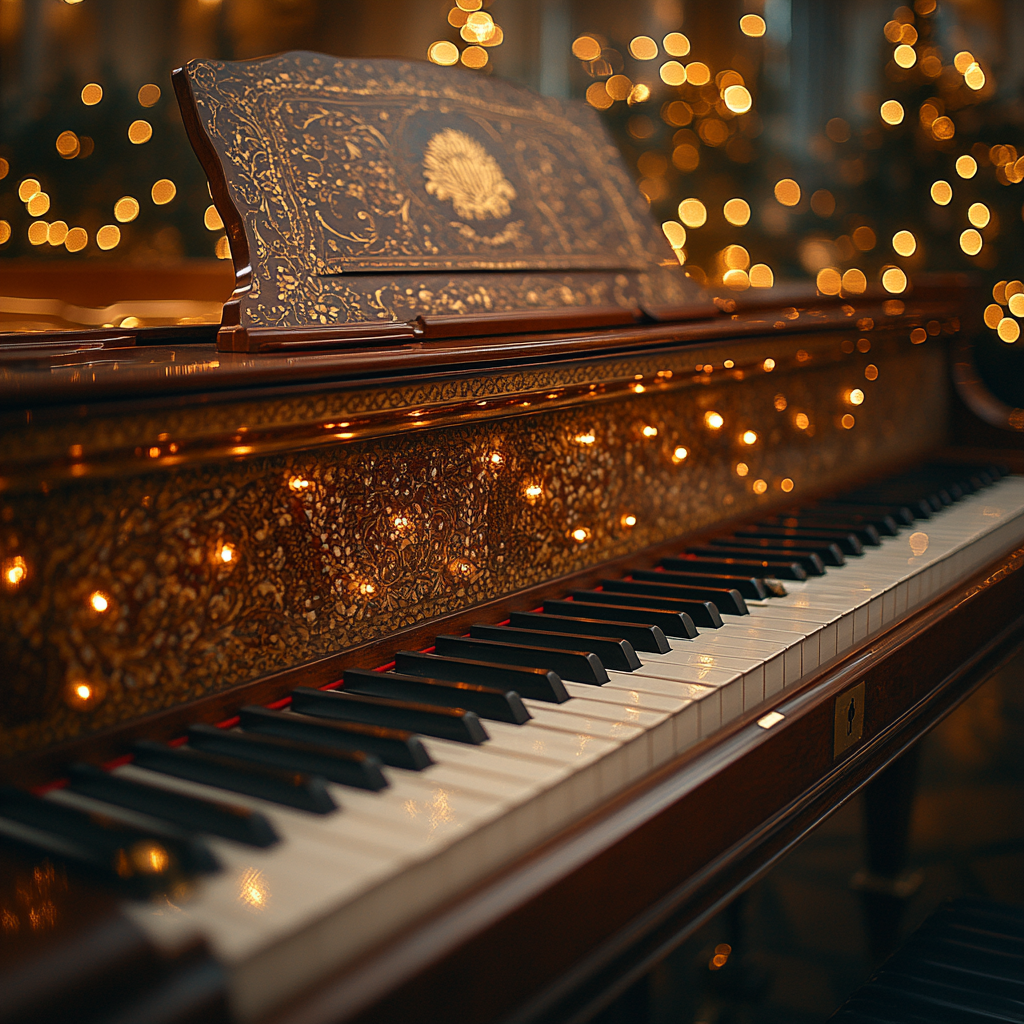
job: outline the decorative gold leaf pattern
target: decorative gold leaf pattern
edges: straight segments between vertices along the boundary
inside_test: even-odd
[[[450,200],[457,215],[466,219],[479,220],[508,216],[511,211],[510,201],[516,199],[516,191],[506,178],[497,162],[480,143],[461,132],[449,127],[431,137],[427,145],[423,162],[426,191],[441,201]]]

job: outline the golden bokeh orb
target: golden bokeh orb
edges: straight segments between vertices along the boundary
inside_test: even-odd
[[[1008,344],[1013,344],[1019,339],[1021,332],[1021,327],[1017,320],[1008,317],[1002,319],[997,326],[997,336],[1004,342]]]
[[[95,236],[97,246],[102,250],[112,250],[120,243],[121,237],[121,233],[120,229],[117,225],[107,224],[98,229]]]
[[[722,94],[722,98],[728,109],[734,113],[741,114],[750,110],[752,105],[752,98],[750,93],[744,85],[729,85]]]
[[[657,42],[649,36],[641,35],[632,39],[629,44],[629,51],[632,56],[639,60],[654,60],[658,55],[659,50]]]
[[[959,241],[960,246],[963,252],[970,256],[976,256],[981,250],[983,246],[983,242],[982,237],[976,229],[971,228],[966,230],[961,233]]]
[[[154,204],[159,205],[165,205],[173,200],[176,195],[176,185],[171,179],[163,178],[155,182],[151,189],[151,198]]]
[[[459,50],[452,42],[445,40],[441,40],[433,43],[428,47],[428,59],[432,62],[444,66],[450,66],[458,63],[459,57]]]
[[[82,88],[80,96],[83,104],[87,106],[93,106],[98,104],[103,99],[103,90],[102,86],[96,83],[88,83]]]
[[[586,93],[586,99],[589,104],[597,109],[602,110],[607,109],[612,106],[614,101],[608,93],[604,82],[595,82],[588,86]]]
[[[938,205],[944,206],[950,203],[953,196],[953,192],[952,188],[948,182],[940,179],[935,181],[931,186],[930,193],[932,200]]]
[[[840,272],[836,268],[827,267],[819,271],[816,278],[816,286],[818,291],[824,295],[834,296],[840,293],[842,285],[842,280]]]
[[[881,104],[880,111],[880,116],[885,123],[892,126],[899,125],[904,120],[905,112],[902,104],[895,100],[887,100]]]
[[[88,245],[88,233],[83,227],[74,227],[69,230],[64,242],[65,248],[72,253],[81,251]]]
[[[679,219],[688,228],[698,228],[704,225],[707,219],[707,211],[705,205],[697,198],[687,198],[680,202],[678,209]]]
[[[68,130],[61,133],[57,138],[55,143],[55,147],[59,155],[64,159],[72,159],[77,156],[81,148],[79,138],[75,132]]]
[[[160,99],[162,94],[159,86],[153,83],[144,84],[138,91],[137,98],[140,105],[146,108],[153,107]]]
[[[664,83],[671,86],[678,86],[683,85],[686,81],[686,69],[681,63],[675,60],[665,61],[659,71],[659,75]]]
[[[28,213],[34,217],[40,217],[49,210],[51,203],[49,195],[43,191],[38,191],[29,199],[26,205]]]
[[[892,245],[895,252],[902,257],[909,257],[917,250],[917,241],[913,233],[908,230],[900,230],[893,236]]]
[[[663,40],[663,47],[666,53],[674,57],[679,57],[688,55],[691,48],[690,42],[687,36],[679,32],[673,32],[666,35]]]
[[[739,25],[741,32],[748,37],[758,38],[764,36],[766,29],[766,25],[765,21],[761,16],[754,14],[747,14],[740,18]]]
[[[211,204],[206,209],[204,213],[204,226],[211,231],[219,231],[223,229],[224,225],[221,217],[215,205]]]
[[[975,228],[983,228],[987,226],[991,219],[991,213],[988,207],[983,203],[978,202],[971,204],[968,210],[968,220]]]
[[[973,178],[977,172],[978,166],[974,157],[965,154],[958,157],[955,163],[955,168],[957,173],[961,178],[968,179]]]
[[[709,68],[703,62],[694,62],[686,66],[686,71],[687,81],[696,86],[702,86],[707,84],[711,79],[711,73]]]
[[[601,54],[601,45],[596,39],[588,35],[581,35],[572,43],[572,54],[580,60],[588,62],[596,60]]]
[[[746,201],[740,198],[734,198],[729,200],[724,204],[723,213],[726,220],[729,224],[736,226],[744,226],[749,222],[751,214],[750,206]]]
[[[864,293],[867,287],[867,278],[862,270],[855,268],[851,268],[844,273],[842,277],[842,291],[847,294],[856,295]]]
[[[899,294],[905,291],[907,287],[908,281],[907,277],[903,270],[897,267],[889,267],[883,271],[881,278],[882,287],[891,294]]]
[[[32,178],[26,178],[19,184],[18,191],[19,199],[24,203],[28,203],[33,196],[41,191],[41,185],[38,179]]]
[[[913,67],[917,60],[917,54],[915,50],[912,46],[906,44],[902,44],[897,46],[894,52],[893,59],[897,65],[905,69]]]
[[[114,205],[114,215],[116,220],[122,223],[127,223],[136,219],[140,211],[140,205],[134,197],[126,196],[118,200]]]
[[[774,194],[777,201],[781,204],[788,207],[793,207],[799,204],[801,197],[801,190],[799,184],[793,179],[789,178],[785,178],[778,181],[774,187]]]
[[[143,144],[147,142],[152,138],[153,130],[151,124],[147,121],[139,119],[132,122],[128,129],[128,137],[131,143],[137,145]]]

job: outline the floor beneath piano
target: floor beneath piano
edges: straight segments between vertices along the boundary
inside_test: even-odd
[[[862,865],[861,801],[852,800],[751,890],[741,905],[715,919],[595,1020],[597,1024],[820,1024],[869,976],[871,966],[859,897],[850,887],[850,879]],[[923,871],[923,884],[907,906],[902,933],[910,933],[946,896],[981,895],[1024,907],[1024,655],[983,686],[924,741],[911,835],[911,867]],[[724,953],[722,944],[735,946],[721,969],[708,970],[716,951]]]

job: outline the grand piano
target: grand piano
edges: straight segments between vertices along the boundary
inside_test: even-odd
[[[230,240],[236,284],[219,327],[112,328],[3,337],[1,749],[0,1015],[6,1020],[313,1022],[585,1020],[740,893],[862,786],[875,793],[874,879],[894,885],[908,750],[1024,643],[1024,419],[987,394],[971,366],[970,280],[917,278],[906,292],[829,297],[785,286],[714,298],[685,276],[592,111],[464,72],[407,62],[291,53],[252,62],[193,61],[173,76],[184,120]]]

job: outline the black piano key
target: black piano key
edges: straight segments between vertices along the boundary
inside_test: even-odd
[[[204,724],[199,724],[188,728],[189,744],[193,748],[274,767],[321,776],[329,781],[372,791],[378,791],[387,787],[388,782],[381,770],[381,760],[375,755],[359,750],[347,750],[255,733],[227,730]]]
[[[820,576],[825,574],[824,564],[820,556],[815,552],[798,549],[770,548],[755,548],[742,545],[730,545],[726,543],[704,545],[687,547],[687,552],[706,558],[714,558],[720,556],[726,556],[743,559],[756,558],[778,561],[793,561],[800,565],[808,576]]]
[[[489,738],[478,716],[473,712],[460,707],[444,707],[341,691],[328,691],[302,687],[292,691],[292,709],[297,713],[408,731],[475,745],[483,744]]]
[[[592,604],[616,605],[629,608],[681,612],[688,614],[696,626],[704,626],[710,628],[720,628],[723,623],[718,609],[714,602],[682,599],[665,595],[635,593],[618,590],[611,591],[605,590],[598,591],[574,590],[567,595],[575,601]],[[639,584],[638,586],[650,586],[652,591],[656,585]]]
[[[499,688],[508,687],[524,697],[552,703],[564,703],[570,699],[560,677],[554,671],[524,666],[513,666],[480,660],[453,658],[419,652],[400,651],[396,653],[395,670],[400,673]]]
[[[604,666],[596,655],[588,652],[578,652],[556,651],[529,645],[516,645],[454,636],[442,635],[435,639],[435,650],[441,655],[478,660],[492,660],[498,663],[550,669],[564,679],[601,686],[609,680]]]
[[[842,504],[894,507],[907,507],[915,519],[930,519],[937,509],[927,497],[908,495],[905,491],[894,489],[885,489],[850,492],[837,496],[835,501]],[[832,505],[831,501],[825,503]]]
[[[865,524],[873,526],[879,535],[890,536],[897,536],[900,525],[892,515],[884,513],[876,514],[847,510],[839,511],[822,508],[802,508],[793,513],[797,518],[804,518],[822,521],[830,528],[840,523],[846,522],[858,525]],[[785,513],[779,518],[786,518]]]
[[[807,580],[807,573],[798,563],[754,558],[746,559],[723,557],[718,559],[703,557],[695,558],[665,558],[659,564],[667,570],[681,571],[739,572],[763,578],[788,579],[802,581]]]
[[[837,544],[846,555],[863,555],[863,544],[855,534],[847,531],[829,531],[795,527],[755,526],[740,528],[735,531],[736,536],[766,539],[780,538],[801,540],[803,539],[825,541]]]
[[[834,501],[824,500],[819,508],[823,511],[828,512],[834,511],[838,514],[860,514],[869,518],[876,517],[883,517],[891,519],[896,523],[897,527],[914,525],[915,517],[914,512],[907,505],[889,504],[847,503],[838,499]]]
[[[266,847],[276,843],[279,838],[271,823],[259,812],[242,806],[208,800],[164,789],[112,774],[92,765],[77,763],[68,767],[69,789],[84,795],[171,822],[186,829],[220,836],[253,846]]]
[[[331,720],[288,712],[273,711],[259,706],[246,706],[239,711],[241,727],[246,731],[337,749],[370,753],[378,757],[385,765],[421,771],[433,762],[420,740],[409,731],[335,720]]]
[[[361,669],[350,669],[345,672],[343,681],[346,692],[367,694],[448,707],[461,707],[473,711],[481,718],[518,724],[528,721],[531,717],[518,692],[469,683],[422,677],[391,672],[383,672]]]
[[[746,549],[768,551],[778,551],[780,555],[813,553],[819,558],[823,566],[845,566],[845,558],[839,546],[833,543],[808,540],[796,540],[741,537],[733,535],[712,538],[708,544],[723,547],[740,547]]]
[[[782,515],[759,521],[758,526],[777,527],[830,531],[834,530],[853,534],[866,546],[878,546],[880,542],[880,533],[874,525],[863,522],[859,523],[848,520],[832,521],[826,517],[821,518],[801,515]]]
[[[0,788],[0,835],[98,873],[105,880],[137,893],[163,892],[188,873],[212,873],[220,868],[219,862],[204,841],[169,825],[151,829],[140,829],[104,814],[63,805],[8,786]]]
[[[583,617],[566,617],[534,613],[516,613],[510,615],[510,624],[515,627],[530,628],[569,633],[580,633],[614,638],[619,637],[629,642],[635,650],[641,650],[657,653],[667,653],[671,648],[663,631],[657,625],[649,626],[633,623],[619,622]],[[619,602],[627,606],[629,602]],[[573,593],[591,593],[583,591]]]
[[[132,746],[136,764],[144,768],[220,788],[241,793],[315,813],[324,814],[336,810],[336,805],[321,777],[257,764],[189,748],[176,748],[157,742],[142,740]]]
[[[503,642],[526,644],[561,651],[586,651],[597,655],[608,670],[633,671],[642,666],[631,644],[622,637],[599,637],[587,634],[569,634],[557,631],[546,631],[539,629],[473,624],[470,629],[470,637]]]
[[[588,604],[585,600],[573,601],[556,600],[544,602],[543,609],[546,614],[565,615],[579,614],[594,618],[602,618],[612,621],[620,620],[658,626],[668,636],[685,639],[694,639],[699,635],[693,620],[688,614],[645,607],[637,608],[626,605],[608,605],[598,602]]]
[[[761,578],[736,574],[692,571],[671,571],[637,570],[632,573],[632,580],[640,582],[648,582],[669,585],[727,588],[737,590],[745,600],[764,600],[770,595],[766,581]]]
[[[600,587],[609,594],[608,599],[602,598],[602,603],[617,603],[613,598],[619,593],[634,595],[649,595],[680,603],[678,607],[651,603],[648,607],[665,607],[689,613],[698,626],[705,625],[717,628],[721,621],[715,617],[719,614],[745,615],[749,613],[742,595],[737,589],[723,587],[678,585],[642,582],[635,578],[626,580],[600,580]],[[708,605],[712,605],[711,621],[701,621],[708,612]],[[683,606],[687,604],[695,605],[697,614],[689,608]],[[618,602],[632,606],[635,602]],[[663,573],[655,575],[667,576]]]

